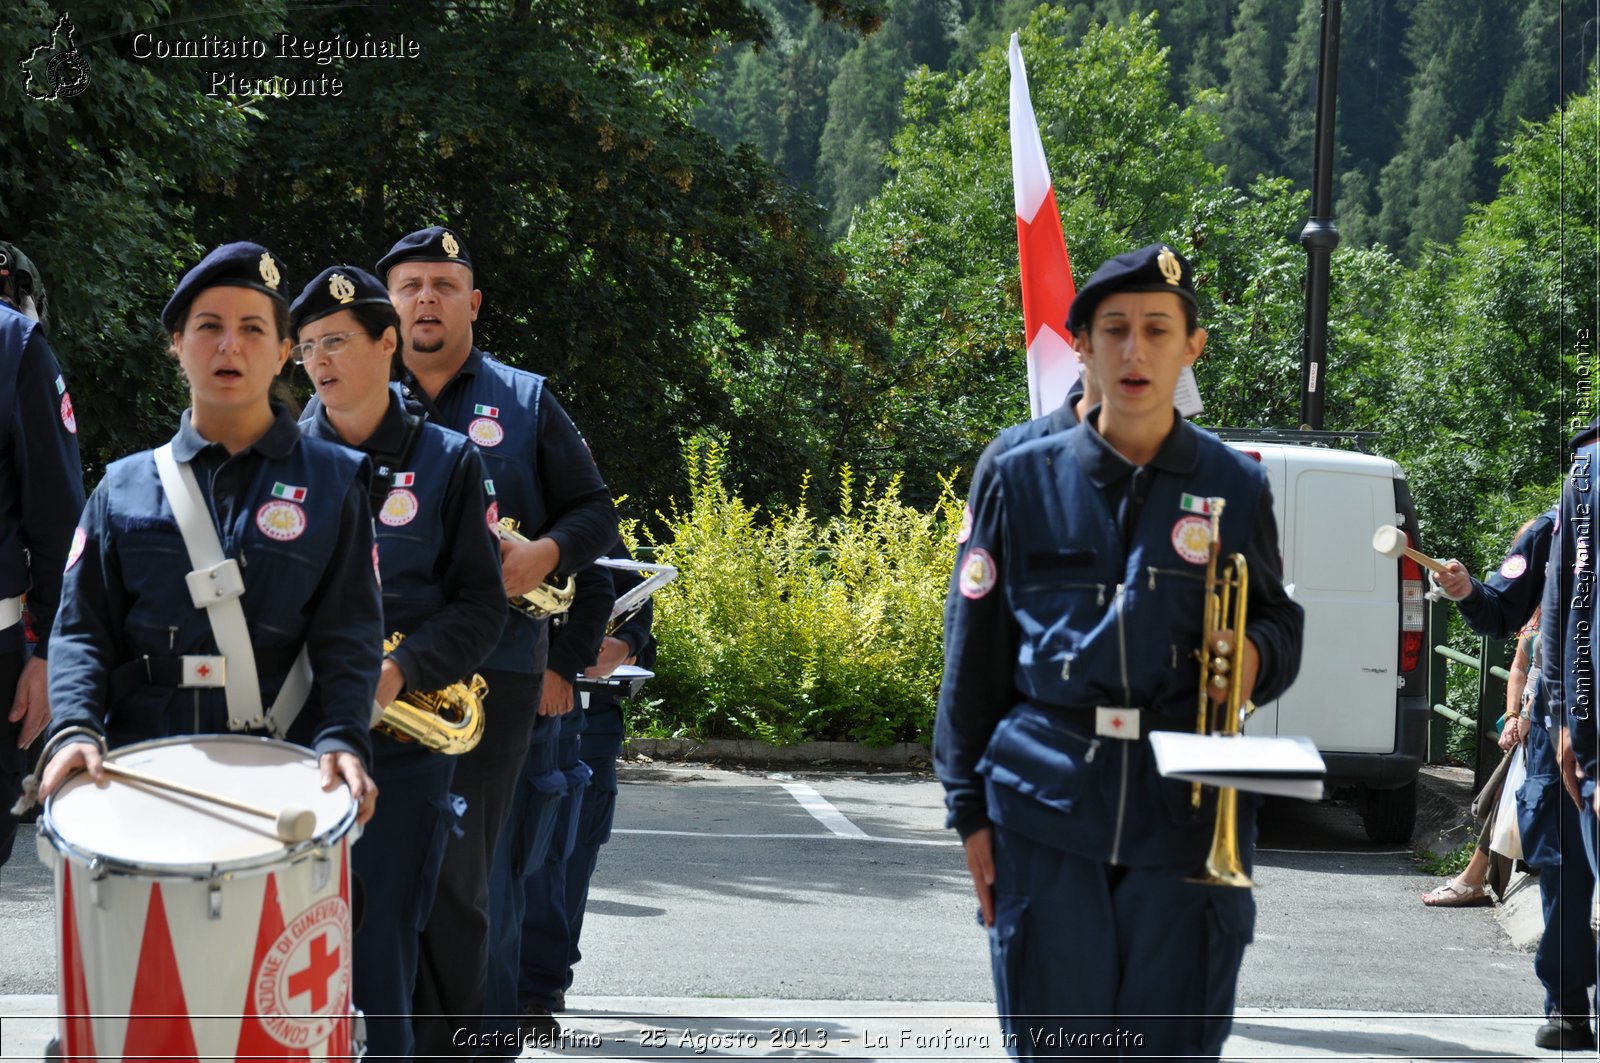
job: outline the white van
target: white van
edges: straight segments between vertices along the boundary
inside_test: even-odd
[[[1327,792],[1355,789],[1366,832],[1374,842],[1409,841],[1415,824],[1418,772],[1426,757],[1429,710],[1427,695],[1428,638],[1424,572],[1414,561],[1389,559],[1372,549],[1373,532],[1382,525],[1396,525],[1421,549],[1414,509],[1403,470],[1392,459],[1289,440],[1311,439],[1323,443],[1350,438],[1338,434],[1233,430],[1219,433],[1237,450],[1259,461],[1267,472],[1273,496],[1286,584],[1305,611],[1305,635],[1299,676],[1282,698],[1260,706],[1244,728],[1247,734],[1309,735],[1316,743],[1328,767]]]

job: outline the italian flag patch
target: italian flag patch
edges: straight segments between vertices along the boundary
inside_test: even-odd
[[[281,482],[275,482],[271,492],[273,497],[295,502],[303,502],[306,496],[306,487],[288,485]]]
[[[1184,492],[1180,499],[1180,507],[1182,511],[1203,515],[1208,515],[1210,511],[1207,499]]]
[[[395,474],[393,481],[393,486],[401,488],[410,487],[414,485],[414,472],[401,472]]]
[[[485,479],[484,484],[486,495],[491,497],[495,496],[495,492],[494,481],[491,479]]]
[[[484,416],[492,418],[498,418],[499,412],[498,407],[480,404],[474,405],[474,414],[480,416]]]

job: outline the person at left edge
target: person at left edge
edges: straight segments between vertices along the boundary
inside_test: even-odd
[[[203,668],[194,658],[221,656],[210,612],[197,607],[185,580],[193,567],[157,470],[157,452],[142,451],[112,463],[84,509],[66,561],[62,597],[51,639],[50,696],[54,719],[42,758],[41,796],[47,796],[76,770],[85,769],[100,784],[102,749],[166,736],[264,730],[309,747],[319,756],[323,789],[348,786],[362,823],[371,818],[378,792],[367,771],[371,707],[381,660],[381,605],[376,577],[366,458],[343,447],[302,437],[291,413],[268,396],[289,355],[288,313],[277,259],[258,243],[238,242],[217,247],[183,276],[160,317],[192,397],[170,444],[173,460],[191,469],[227,559],[236,562],[244,585],[239,599],[259,683],[253,692],[238,684],[239,667]],[[235,686],[215,685],[219,673],[235,677]],[[255,710],[265,711],[265,727],[252,725]],[[302,649],[314,680],[304,680]]]
[[[85,495],[71,398],[44,332],[45,291],[35,266],[12,245],[0,241],[0,706],[10,709],[0,720],[0,866],[10,857],[18,821],[12,811],[28,769],[25,752],[50,721],[47,688],[48,637],[60,595],[61,574]],[[26,654],[21,609],[24,591],[38,640],[30,659]]]
[[[403,692],[433,691],[470,678],[497,639],[506,616],[497,540],[488,527],[489,504],[482,460],[466,437],[425,420],[420,410],[409,408],[390,381],[401,361],[398,316],[383,285],[367,272],[352,266],[333,266],[314,277],[290,307],[294,359],[310,378],[318,396],[301,417],[305,435],[354,447],[373,462],[372,499],[386,631],[405,636],[383,659],[376,701],[387,706]],[[364,891],[363,918],[354,938],[353,999],[366,1016],[368,1058],[410,1058],[415,1044],[410,1017],[422,927],[430,910],[449,835],[457,819],[449,789],[459,758],[380,731],[373,734],[372,776],[387,796],[352,852],[352,865]]]

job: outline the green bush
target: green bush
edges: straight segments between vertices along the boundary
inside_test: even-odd
[[[778,745],[817,740],[855,741],[878,746],[900,741],[930,740],[942,662],[942,608],[955,553],[954,532],[962,507],[948,480],[932,512],[920,512],[899,500],[899,478],[857,486],[848,465],[838,475],[837,516],[819,520],[808,507],[810,475],[804,474],[799,504],[763,513],[729,489],[724,476],[727,454],[720,444],[701,442],[686,447],[689,488],[688,504],[657,515],[665,531],[659,536],[633,522],[623,528],[631,546],[651,548],[654,560],[676,565],[681,576],[654,597],[658,662],[648,704],[634,710],[634,725],[645,734],[699,738],[747,737]]]

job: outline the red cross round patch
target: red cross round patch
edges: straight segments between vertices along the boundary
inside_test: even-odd
[[[982,548],[976,548],[969,552],[962,565],[959,581],[960,592],[967,598],[975,600],[983,598],[993,589],[997,580],[997,570],[990,554]]]
[[[1527,561],[1521,554],[1513,554],[1506,558],[1499,570],[1500,575],[1507,580],[1514,580],[1521,576],[1527,570]]]

